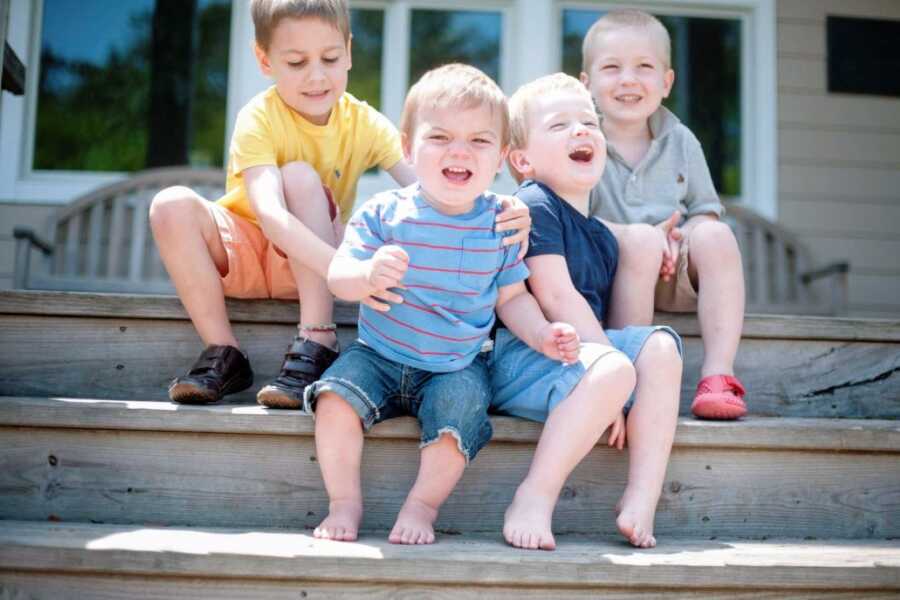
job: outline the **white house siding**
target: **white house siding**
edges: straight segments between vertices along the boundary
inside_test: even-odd
[[[850,300],[852,313],[862,315],[900,315],[900,133],[900,98],[827,93],[826,88],[826,19],[827,15],[900,19],[900,3],[896,0],[777,0],[779,221],[802,237],[821,260],[842,259],[850,260]],[[884,73],[888,77],[899,77],[898,73]]]

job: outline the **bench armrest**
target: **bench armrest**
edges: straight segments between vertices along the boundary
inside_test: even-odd
[[[839,262],[835,262],[820,268],[800,273],[799,277],[804,284],[808,284],[819,279],[835,275],[847,274],[850,269],[850,264],[844,260]]]
[[[18,240],[26,240],[30,242],[32,246],[36,247],[42,251],[46,255],[51,255],[54,251],[54,246],[41,238],[30,228],[24,227],[15,227],[13,231],[14,238]]]

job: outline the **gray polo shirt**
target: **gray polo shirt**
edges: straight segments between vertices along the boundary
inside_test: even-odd
[[[601,181],[593,189],[590,196],[590,211],[592,215],[617,223],[638,223],[657,224],[670,216],[678,208],[687,218],[700,214],[724,214],[725,210],[714,187],[700,143],[690,130],[669,110],[661,106],[648,120],[653,138],[648,152],[633,171],[612,145],[608,145],[607,162]]]

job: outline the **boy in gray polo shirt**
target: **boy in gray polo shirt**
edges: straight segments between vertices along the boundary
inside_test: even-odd
[[[611,303],[610,326],[649,325],[655,310],[698,313],[704,347],[704,359],[692,411],[697,418],[736,419],[746,414],[743,386],[734,375],[733,365],[741,334],[744,309],[744,286],[740,252],[730,228],[718,219],[725,212],[716,192],[698,140],[662,103],[674,83],[674,72],[670,66],[670,37],[657,18],[636,9],[610,11],[593,25],[584,38],[582,82],[587,86],[602,117],[602,127],[608,142],[608,161],[602,180],[591,192],[591,214],[612,223],[646,223],[646,227],[616,229],[621,255]]]

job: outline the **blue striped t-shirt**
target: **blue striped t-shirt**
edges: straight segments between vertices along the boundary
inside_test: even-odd
[[[495,320],[494,312],[500,287],[523,281],[529,274],[524,262],[517,259],[519,245],[501,246],[502,234],[494,231],[495,218],[500,209],[498,196],[488,192],[478,197],[472,210],[466,214],[450,216],[438,212],[422,197],[418,183],[406,188],[380,193],[365,203],[351,218],[337,255],[366,261],[383,245],[401,246],[409,256],[408,269],[402,281],[405,289],[395,291],[403,296],[404,302],[391,305],[390,311],[382,313],[361,304],[358,327],[359,338],[386,358],[413,367],[434,372],[448,372],[466,368],[477,355]]]

